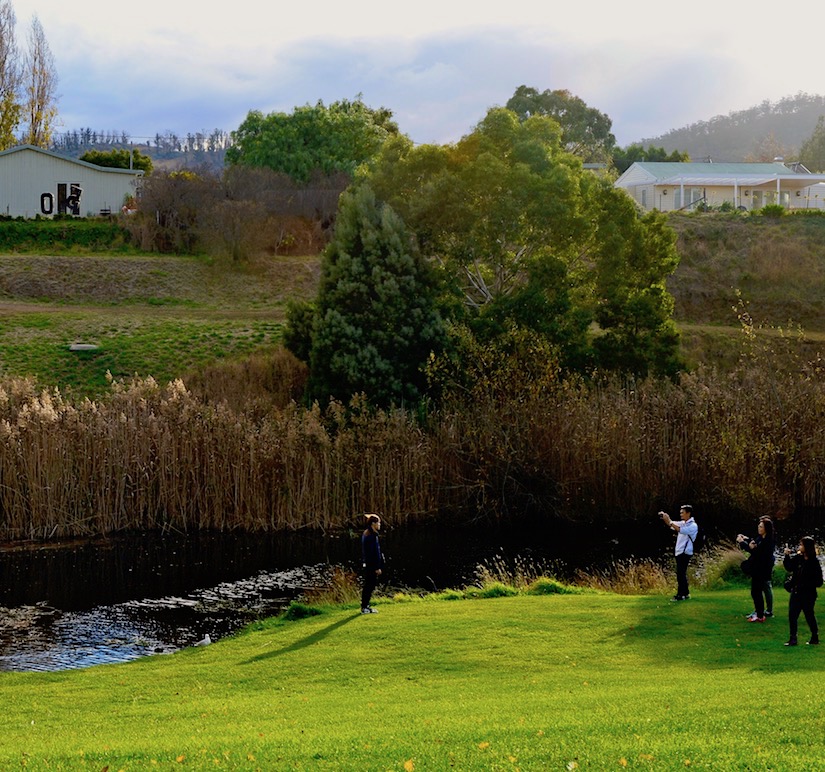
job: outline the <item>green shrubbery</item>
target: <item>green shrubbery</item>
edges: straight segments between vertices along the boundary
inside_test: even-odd
[[[77,218],[60,216],[50,219],[0,218],[0,252],[11,253],[22,253],[43,252],[51,254],[58,254],[88,251],[97,253],[135,251],[129,234],[116,218]]]

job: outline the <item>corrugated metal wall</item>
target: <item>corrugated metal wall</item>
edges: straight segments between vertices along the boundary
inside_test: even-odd
[[[73,201],[66,198],[71,195],[73,185],[80,187],[81,192],[75,213],[82,216],[97,215],[106,210],[116,212],[120,210],[126,197],[135,194],[135,184],[138,174],[132,171],[104,169],[66,159],[30,148],[20,148],[0,154],[0,215],[30,218],[37,216],[52,216],[62,209],[71,212]]]

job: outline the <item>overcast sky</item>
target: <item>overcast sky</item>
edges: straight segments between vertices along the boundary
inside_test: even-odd
[[[822,94],[825,88],[820,47],[802,45],[803,32],[778,23],[757,3],[667,4],[646,0],[537,2],[533,0],[419,0],[414,3],[343,0],[224,0],[220,3],[186,0],[139,0],[134,4],[109,0],[12,0],[22,46],[35,13],[40,19],[58,69],[60,131],[84,128],[127,132],[136,140],[169,130],[185,136],[188,132],[236,129],[250,110],[290,112],[295,106],[355,98],[359,93],[368,106],[390,108],[402,132],[418,143],[455,141],[470,131],[491,106],[503,106],[520,84],[544,89],[567,89],[610,117],[620,146],[715,116],[801,93]]]

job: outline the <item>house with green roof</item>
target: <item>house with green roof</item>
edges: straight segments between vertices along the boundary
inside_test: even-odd
[[[660,162],[635,162],[615,181],[615,186],[625,190],[644,210],[675,211],[689,211],[701,205],[718,207],[726,202],[736,209],[747,210],[759,209],[768,204],[779,204],[788,209],[809,208],[825,208],[825,175],[811,173],[799,164],[790,166],[778,161],[768,163]]]

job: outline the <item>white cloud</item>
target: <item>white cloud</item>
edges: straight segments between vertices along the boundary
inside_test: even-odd
[[[651,0],[539,5],[523,0],[506,2],[422,0],[409,8],[375,0],[317,0],[310,4],[238,0],[218,6],[190,0],[144,0],[136,4],[114,4],[109,0],[86,0],[74,4],[56,0],[18,0],[14,2],[22,42],[32,15],[37,12],[55,57],[60,80],[60,112],[65,128],[123,129],[138,138],[168,129],[178,132],[236,128],[250,109],[290,111],[295,105],[353,97],[360,92],[369,105],[392,108],[401,129],[418,142],[448,142],[469,131],[490,106],[503,104],[521,83],[541,89],[567,89],[612,118],[614,131],[621,145],[683,125],[804,91],[817,94],[822,89],[817,49],[799,45],[797,37],[732,4],[715,5],[712,16],[689,9],[675,18]]]

